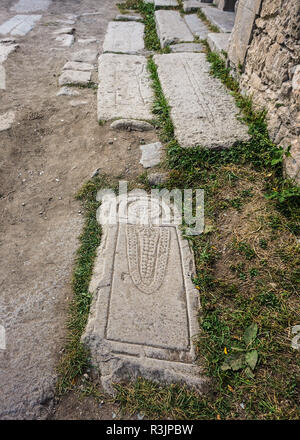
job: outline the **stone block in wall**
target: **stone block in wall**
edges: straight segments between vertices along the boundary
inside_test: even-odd
[[[249,43],[250,42],[253,28],[256,17],[258,15],[261,5],[262,0],[239,0],[239,4],[237,10],[234,28],[231,34],[231,37],[228,54],[229,59],[236,67],[244,63],[245,58]]]

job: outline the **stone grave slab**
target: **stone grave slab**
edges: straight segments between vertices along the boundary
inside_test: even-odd
[[[72,84],[81,85],[85,85],[89,83],[91,79],[91,72],[82,71],[66,70],[60,75],[59,80],[59,85],[62,86]]]
[[[150,144],[142,145],[140,147],[142,154],[140,161],[144,168],[149,168],[157,165],[160,163],[161,157],[162,143],[158,142]]]
[[[257,15],[259,14],[260,9],[262,0],[239,0],[234,27],[232,31],[230,43],[229,45],[228,56],[231,62],[236,66],[244,63],[245,58],[252,33],[253,26]]]
[[[116,21],[109,23],[103,46],[103,52],[105,53],[109,52],[113,53],[136,54],[141,53],[144,49],[144,26],[142,23],[134,22],[128,22]]]
[[[235,13],[233,12],[222,11],[219,9],[215,7],[210,6],[210,7],[201,8],[201,9],[209,21],[214,25],[218,27],[220,31],[226,33],[226,32],[230,33],[232,30],[234,26],[235,17]]]
[[[230,38],[230,34],[228,33],[209,33],[207,37],[207,41],[211,50],[218,53],[222,56],[224,52],[228,53],[229,42]]]
[[[193,34],[192,34],[184,20],[179,13],[180,12],[175,11],[159,10],[155,12],[155,18],[157,31],[160,42],[162,48],[167,46],[173,43],[182,42],[192,42],[194,39]]]
[[[178,44],[170,45],[170,48],[171,52],[175,53],[178,52],[202,52],[204,48],[200,43],[180,43]]]
[[[0,34],[7,35],[5,34],[10,34],[14,36],[23,36],[32,30],[36,22],[41,19],[42,15],[17,15],[0,25]]]
[[[201,53],[176,53],[171,54],[155,55],[154,60],[158,67],[158,75],[165,95],[171,108],[171,115],[175,128],[175,135],[182,147],[202,146],[208,148],[229,148],[239,141],[249,140],[248,127],[236,119],[238,112],[234,99],[227,91],[220,81],[209,74],[210,66],[206,59],[206,55]]]
[[[193,35],[198,37],[201,39],[206,39],[209,32],[209,30],[205,23],[195,14],[189,14],[184,17],[186,23],[193,34]]]
[[[16,4],[11,7],[10,10],[20,13],[27,13],[32,12],[43,11],[47,10],[50,5],[52,1],[53,0],[19,0]]]
[[[147,120],[152,120],[153,91],[150,82],[150,77],[147,68],[147,60],[144,56],[132,55],[108,54],[102,54],[99,58],[98,116],[98,120],[128,119]]]
[[[178,3],[177,0],[154,0],[155,8],[155,9],[166,8],[178,7]]]
[[[201,368],[194,364],[195,352],[192,339],[198,332],[197,314],[199,310],[198,294],[192,282],[194,267],[193,255],[186,240],[182,238],[178,225],[178,217],[171,203],[150,199],[146,192],[134,191],[124,196],[105,195],[96,217],[102,226],[102,239],[97,255],[90,287],[93,298],[89,319],[82,341],[90,350],[93,365],[100,369],[102,386],[106,392],[113,393],[112,383],[127,380],[134,380],[141,377],[159,382],[187,384],[201,392],[207,391],[209,380],[201,374]],[[168,208],[176,221],[164,218]],[[107,222],[108,218],[113,219],[113,212],[116,207],[117,221]]]
[[[235,5],[237,1],[238,0],[220,0],[218,4],[218,8],[221,10],[225,11],[229,11],[233,12],[235,9]]]

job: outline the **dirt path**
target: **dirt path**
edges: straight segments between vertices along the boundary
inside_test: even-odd
[[[112,133],[107,126],[99,127],[96,117],[96,92],[92,89],[78,89],[80,93],[79,99],[89,101],[86,105],[72,107],[69,102],[75,97],[56,96],[58,89],[57,81],[63,66],[72,52],[84,48],[76,42],[71,48],[61,48],[53,36],[53,32],[64,25],[55,25],[56,20],[67,19],[66,14],[79,14],[98,11],[97,15],[80,16],[75,23],[76,37],[83,38],[95,37],[98,41],[88,47],[101,49],[108,21],[118,12],[112,0],[73,0],[66,1],[54,0],[48,10],[30,33],[18,39],[19,49],[9,57],[5,64],[7,91],[0,91],[1,113],[11,110],[16,111],[16,119],[11,129],[0,133],[1,189],[1,228],[0,235],[1,271],[0,324],[6,328],[6,350],[0,350],[0,418],[5,419],[48,417],[56,381],[56,365],[64,343],[66,314],[71,295],[70,281],[75,252],[78,244],[77,239],[83,223],[79,204],[74,200],[74,195],[97,167],[116,175],[140,174],[138,145],[141,138],[150,141],[153,135],[142,134]],[[16,15],[8,9],[16,2],[3,0],[0,9],[1,23]],[[66,410],[61,410],[61,417],[72,417],[72,406],[66,403]],[[93,78],[96,82],[96,71]]]

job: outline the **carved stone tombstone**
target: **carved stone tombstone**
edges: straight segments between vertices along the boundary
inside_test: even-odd
[[[239,0],[238,9],[237,7],[235,22],[233,30],[232,30],[228,53],[229,60],[236,66],[243,65],[247,51],[248,46],[250,42],[253,28],[256,17],[259,14],[262,0]]]
[[[106,392],[113,393],[112,383],[142,376],[151,380],[170,383],[175,382],[186,383],[202,392],[207,383],[207,379],[200,376],[201,370],[194,364],[195,354],[192,339],[198,332],[197,314],[199,310],[199,295],[192,282],[191,278],[194,271],[193,257],[187,241],[183,239],[176,223],[163,220],[169,208],[176,215],[174,208],[170,205],[154,201],[148,197],[135,192],[124,196],[115,197],[110,195],[103,198],[102,204],[98,211],[98,220],[102,225],[103,234],[90,287],[93,297],[93,302],[87,327],[82,341],[89,347],[94,365],[100,369],[102,384]],[[117,222],[107,221],[115,216]]]
[[[234,11],[235,9],[235,5],[237,0],[219,0],[218,3],[218,8],[224,11]]]

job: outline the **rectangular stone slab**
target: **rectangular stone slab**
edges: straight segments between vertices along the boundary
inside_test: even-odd
[[[99,57],[99,76],[98,99],[98,120],[109,120],[121,118],[144,120],[152,120],[153,91],[150,84],[150,78],[147,69],[147,61],[145,57],[134,55],[104,54]]]
[[[155,9],[165,8],[176,7],[178,6],[177,0],[155,0],[154,2],[155,6]]]
[[[228,52],[228,56],[230,60],[237,66],[244,63],[245,58],[252,33],[253,26],[257,15],[259,14],[260,9],[262,0],[239,0],[234,27],[231,34],[231,39]]]
[[[107,29],[103,46],[103,52],[105,53],[110,52],[115,53],[136,54],[141,53],[144,49],[144,26],[142,23],[134,22],[119,22],[110,22]]]
[[[9,33],[14,36],[25,36],[28,32],[32,30],[36,22],[41,19],[42,15],[17,15],[0,25],[0,34],[5,35]]]
[[[187,241],[183,240],[179,228],[174,224],[164,222],[157,224],[153,221],[145,225],[137,224],[131,221],[120,221],[113,225],[102,223],[103,234],[89,290],[93,293],[93,301],[87,327],[82,339],[89,349],[95,366],[100,368],[102,384],[106,392],[113,392],[112,383],[141,376],[154,381],[186,383],[202,392],[208,381],[201,375],[201,369],[194,364],[195,354],[192,339],[198,332],[197,314],[200,306],[197,292],[192,282],[194,267],[193,256]],[[150,199],[146,192],[144,196],[133,192],[128,194],[127,200],[121,196],[116,199],[117,213],[120,213],[121,205],[132,212],[141,213],[149,208]],[[98,221],[113,208],[110,197],[106,197],[99,210]],[[151,213],[151,221],[160,218],[165,207],[159,202]]]
[[[158,67],[158,75],[165,95],[171,108],[171,117],[175,127],[175,135],[182,147],[202,146],[208,148],[229,148],[237,142],[249,139],[247,126],[236,119],[237,109],[234,99],[227,91],[220,81],[209,74],[210,66],[206,59],[206,55],[199,53],[171,53],[173,54],[155,55],[154,60]]]
[[[185,0],[183,3],[183,8],[184,12],[189,12],[196,11],[202,7],[208,6],[210,2],[206,2],[208,3],[198,0]]]
[[[235,16],[234,12],[230,12],[222,11],[214,7],[205,7],[200,9],[202,10],[202,11],[210,22],[214,25],[218,27],[221,32],[231,32],[234,26]]]
[[[207,37],[207,41],[211,50],[218,53],[222,56],[224,52],[228,52],[229,41],[230,39],[230,34],[228,33],[209,33]]]
[[[173,43],[182,42],[192,42],[194,39],[193,34],[192,34],[184,20],[179,13],[180,12],[174,11],[160,10],[155,12],[155,18],[157,31],[160,42],[162,48],[167,46]]]
[[[185,15],[184,20],[185,18],[186,23],[193,34],[201,39],[206,39],[209,32],[209,30],[203,21],[199,19],[199,17],[195,14],[187,14],[189,15]]]

